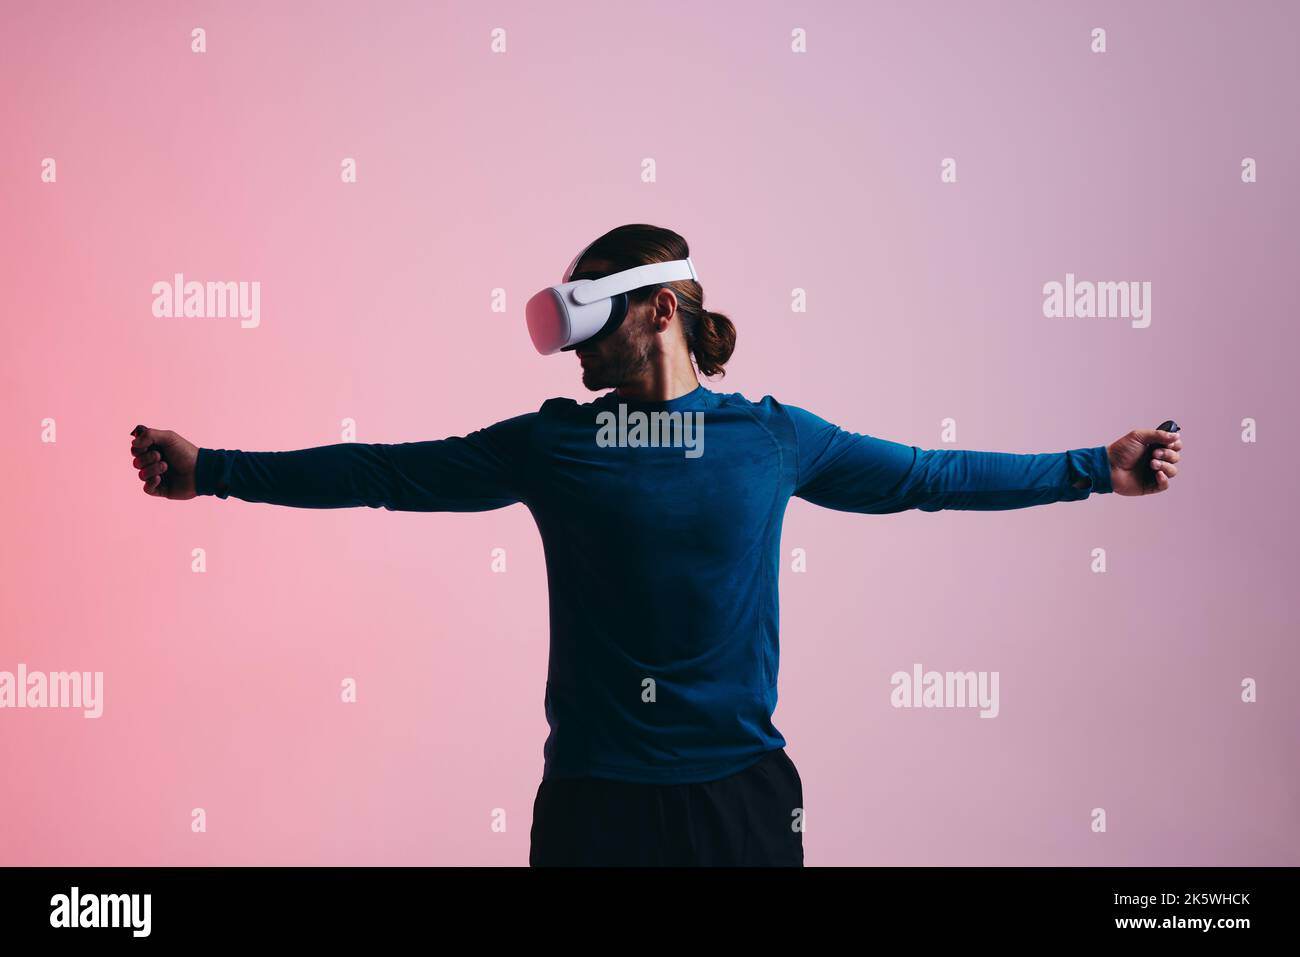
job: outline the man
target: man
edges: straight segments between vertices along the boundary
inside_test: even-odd
[[[308,508],[362,506],[415,511],[480,511],[524,503],[534,516],[544,544],[549,582],[551,641],[546,697],[545,769],[535,802],[530,863],[537,865],[802,865],[802,783],[773,724],[779,656],[777,587],[782,517],[791,495],[842,511],[882,514],[911,509],[1003,510],[1086,498],[1094,492],[1139,495],[1165,491],[1176,472],[1183,440],[1174,433],[1140,428],[1105,446],[1034,455],[920,448],[848,432],[798,407],[711,391],[696,376],[721,374],[735,344],[735,328],[726,316],[704,309],[700,283],[692,278],[637,287],[598,332],[574,343],[588,390],[613,389],[590,403],[551,398],[539,409],[458,438],[399,444],[345,444],[288,452],[248,452],[197,447],[173,432],[136,427],[132,461],[147,494],[181,500],[203,495]],[[564,278],[583,283],[647,264],[686,262],[689,248],[675,231],[632,224],[610,231],[584,250]]]

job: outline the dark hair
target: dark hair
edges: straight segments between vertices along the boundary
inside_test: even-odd
[[[679,301],[678,313],[687,345],[701,374],[708,376],[725,376],[724,366],[734,351],[736,335],[734,325],[726,315],[703,309],[703,288],[697,281],[686,279],[644,287],[628,294],[631,301],[641,303],[648,301],[659,289],[671,286]],[[650,263],[685,259],[690,255],[688,245],[682,236],[670,229],[644,224],[628,224],[613,229],[598,238],[583,254],[582,261],[601,260],[611,263],[610,273]],[[577,263],[573,272],[580,271],[581,263]]]

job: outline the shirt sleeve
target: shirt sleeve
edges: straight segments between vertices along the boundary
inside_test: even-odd
[[[393,511],[484,511],[504,507],[526,499],[524,472],[528,439],[536,413],[528,413],[465,435],[430,441],[394,444],[343,443],[294,451],[264,452],[199,448],[196,466],[196,494],[304,508],[380,507]]]
[[[802,409],[786,406],[795,426],[798,465],[795,495],[816,504],[837,510],[881,514],[910,510],[1006,510],[1057,502],[1084,500],[1092,493],[1113,492],[1107,447],[1080,448],[1056,453],[1025,454],[947,449],[926,449],[846,431]],[[1085,480],[1082,488],[1073,487],[1078,480]]]

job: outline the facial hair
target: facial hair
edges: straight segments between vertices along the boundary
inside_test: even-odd
[[[585,387],[592,391],[616,388],[645,372],[651,366],[649,357],[651,341],[648,335],[639,335],[635,332],[636,324],[626,323],[606,341],[598,351],[591,354],[582,368],[582,380]]]

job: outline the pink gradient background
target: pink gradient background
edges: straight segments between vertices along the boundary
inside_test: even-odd
[[[103,670],[106,713],[0,710],[0,864],[523,864],[542,757],[547,626],[543,550],[524,506],[472,515],[290,510],[208,498],[181,505],[143,496],[126,452],[134,424],[175,429],[201,445],[259,450],[331,444],[348,416],[365,443],[443,438],[583,391],[573,358],[538,358],[524,333],[522,305],[589,240],[624,221],[669,225],[688,238],[711,305],[737,321],[739,348],[718,390],[777,396],[854,430],[934,448],[943,418],[957,418],[959,447],[1031,453],[1097,445],[1172,416],[1185,426],[1184,466],[1171,494],[1002,512],[856,516],[792,502],[783,540],[781,701],[775,716],[806,786],[808,864],[1300,864],[1300,706],[1295,622],[1296,276],[1300,91],[1295,4],[961,3],[351,4],[5,3],[1,45],[0,228],[4,297],[0,670]],[[891,709],[889,675],[912,666],[1001,672],[1001,715]],[[1070,271],[1082,279],[1152,281],[1153,324],[1043,318],[1041,286]],[[180,272],[193,279],[262,282],[262,324],[151,317],[151,284]],[[359,704],[339,704],[339,681],[358,679]],[[1258,159],[1259,183],[1240,183],[1241,157]],[[1108,29],[1109,53],[1088,51],[1093,26]],[[1259,680],[1259,703],[1238,701],[1244,676]],[[191,27],[207,28],[208,53],[189,52]],[[1244,416],[1260,421],[1257,445],[1238,438]],[[357,158],[359,183],[340,183],[340,161]],[[959,162],[957,185],[938,182],[945,156]],[[508,54],[488,52],[494,27],[508,30]],[[808,30],[808,54],[789,52],[793,27]],[[1109,573],[1089,571],[1092,548],[1107,548]],[[808,313],[789,312],[793,287],[808,289]],[[208,833],[190,833],[191,808],[207,809]],[[658,183],[639,182],[643,156],[657,159]],[[808,573],[789,573],[793,547],[807,549]],[[58,160],[58,184],[39,182],[45,156]],[[507,289],[509,313],[490,312],[492,288]],[[508,549],[508,573],[489,571],[494,547]],[[189,571],[193,547],[207,549],[207,574]],[[45,416],[57,419],[57,444],[39,442]],[[1095,806],[1108,810],[1108,833],[1089,830]],[[492,808],[507,811],[507,832],[490,830]]]

